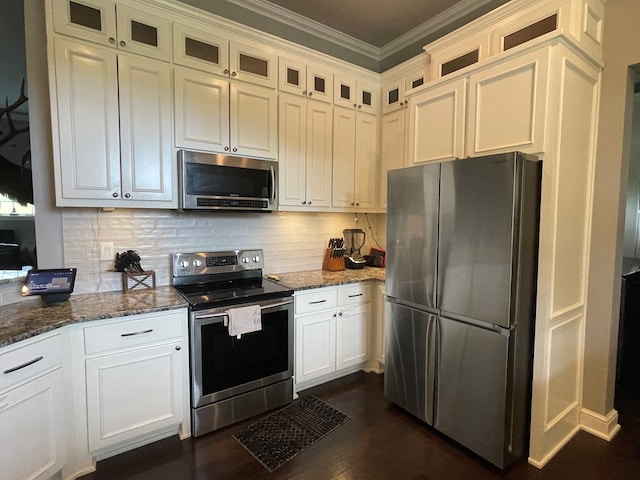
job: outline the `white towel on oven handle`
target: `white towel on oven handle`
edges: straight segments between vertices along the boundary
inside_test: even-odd
[[[228,329],[231,336],[239,336],[244,334],[262,330],[261,313],[261,309],[260,305],[251,305],[242,307],[228,309],[227,312],[229,319]]]

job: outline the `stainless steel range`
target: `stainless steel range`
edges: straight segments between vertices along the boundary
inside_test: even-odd
[[[291,402],[293,397],[293,291],[262,277],[263,251],[258,249],[174,254],[172,258],[173,267],[172,284],[190,304],[189,324],[190,338],[191,402],[192,434],[198,436]]]

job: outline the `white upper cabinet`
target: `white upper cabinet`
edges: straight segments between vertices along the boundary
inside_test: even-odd
[[[409,150],[408,163],[411,164],[460,158],[464,156],[464,139],[466,96],[466,78],[461,78],[450,82],[442,83],[435,87],[427,89],[409,100]]]
[[[381,161],[380,162],[381,166],[380,170],[381,174],[378,200],[381,208],[386,209],[387,205],[387,174],[389,170],[401,168],[404,166],[406,147],[406,138],[407,110],[403,109],[386,114],[382,117]]]
[[[329,70],[318,66],[314,64],[307,64],[303,62],[286,57],[280,56],[278,60],[279,69],[278,84],[278,89],[281,91],[304,96],[317,100],[330,103],[333,103],[333,73]]]
[[[142,55],[167,61],[171,61],[171,24],[170,20],[147,11],[134,8],[107,0],[53,0],[53,25],[56,32]]]
[[[277,85],[276,54],[267,50],[234,40],[230,40],[219,35],[214,28],[203,27],[197,29],[192,26],[174,22],[173,33],[173,60],[175,64],[181,65],[237,80],[273,88]]]
[[[172,161],[171,130],[171,66],[163,62],[120,54],[113,50],[56,37],[55,42],[56,105],[52,103],[54,110],[54,170],[56,178],[56,198],[58,206],[114,206],[113,201],[120,202],[120,206],[144,206],[136,202],[149,201],[152,206],[175,208],[172,184],[175,169]]]
[[[334,107],[334,137],[333,160],[333,206],[363,211],[376,209],[376,191],[378,166],[377,135],[377,116],[357,112],[352,109]]]
[[[407,94],[425,83],[426,79],[425,71],[422,67],[410,71],[393,81],[387,82],[383,88],[383,113],[388,113],[404,107],[408,106]]]
[[[287,207],[300,207],[311,208],[331,206],[333,117],[332,106],[323,102],[310,101],[298,96],[281,94],[279,98],[279,188],[280,196],[279,205],[281,210]]]
[[[189,148],[218,153],[226,153],[272,159],[277,159],[277,91],[268,88],[237,82],[232,82],[212,75],[186,68],[175,67],[175,114],[176,146],[180,148]]]
[[[334,75],[334,104],[337,105],[358,110],[364,112],[377,114],[379,105],[379,89],[377,85],[364,81],[357,80],[350,77]]]

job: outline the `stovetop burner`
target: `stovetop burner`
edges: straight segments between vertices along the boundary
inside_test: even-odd
[[[219,306],[224,306],[255,301],[279,298],[293,295],[293,290],[270,280],[262,278],[263,258],[263,250],[235,250],[218,252],[204,252],[172,255],[173,271],[172,282],[174,286],[189,303],[192,310],[197,310]]]

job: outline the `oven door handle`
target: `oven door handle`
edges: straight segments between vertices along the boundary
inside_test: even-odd
[[[194,320],[206,319],[220,317],[228,317],[228,313],[225,311],[221,312],[201,315],[194,315]],[[261,310],[280,307],[292,304],[294,300],[287,300],[289,301],[284,301],[265,305],[261,305]]]

